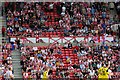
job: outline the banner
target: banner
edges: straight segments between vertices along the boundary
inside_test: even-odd
[[[82,37],[84,36],[78,37],[33,37],[29,38],[28,36],[28,38],[24,37],[20,39],[20,42],[23,43],[37,43],[39,40],[45,43],[53,43],[60,42],[58,43],[72,42],[75,40],[77,40],[79,42],[83,41],[88,42],[92,39],[96,42],[95,43],[106,41],[110,42],[113,41],[114,37],[113,39],[113,36],[106,36],[102,35],[104,36],[98,36],[90,37],[92,36],[88,37]],[[15,42],[16,38],[17,37],[12,37],[10,40],[11,42]]]

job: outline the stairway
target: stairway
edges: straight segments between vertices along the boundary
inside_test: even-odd
[[[12,50],[12,63],[14,75],[14,78],[15,76],[14,80],[22,80],[22,75],[20,61],[20,56],[21,56],[19,51],[18,50],[14,50],[13,52]],[[5,12],[3,16],[1,15],[1,11],[0,13],[0,45],[2,45],[2,42],[6,42],[6,37],[2,37],[2,30],[1,32],[2,26],[4,26],[6,27],[6,21]],[[1,6],[5,4],[4,3],[0,3],[0,8],[1,10]],[[1,50],[1,49],[0,48],[0,50]]]
[[[2,26],[2,17],[0,17],[0,45],[2,45],[2,30],[1,32]]]
[[[2,26],[5,26],[6,28],[6,21],[4,17],[0,16],[0,45],[2,45],[2,42],[6,42],[6,37],[2,37]]]
[[[22,75],[20,61],[20,57],[21,55],[19,51],[18,50],[14,50],[12,53],[12,63],[14,74],[14,78],[15,76],[14,80],[22,80]]]

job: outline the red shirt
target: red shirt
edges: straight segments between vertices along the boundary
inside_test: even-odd
[[[5,27],[2,27],[2,32],[5,32],[6,31]]]
[[[82,23],[78,24],[78,25],[81,29],[83,25],[82,24]]]

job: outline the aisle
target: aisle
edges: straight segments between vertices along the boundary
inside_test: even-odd
[[[18,50],[14,50],[12,53],[12,62],[14,74],[15,79],[13,80],[17,80],[20,79],[18,80],[22,79],[22,72],[20,62],[20,56],[21,56],[19,51]]]

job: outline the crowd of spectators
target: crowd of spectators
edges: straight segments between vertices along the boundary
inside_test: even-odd
[[[63,35],[61,36],[79,36],[100,35],[104,34],[111,35],[118,35],[119,33],[118,28],[120,27],[117,25],[113,25],[119,23],[119,19],[117,14],[115,15],[111,14],[111,11],[114,11],[115,7],[115,3],[109,3],[97,2],[93,3],[81,2],[41,2],[37,3],[30,2],[32,3],[23,2],[19,3],[15,2],[17,3],[7,3],[5,4],[7,24],[7,35],[12,36],[12,35],[15,36],[30,36],[34,37],[37,36],[45,36],[50,33],[45,33],[47,34],[43,35],[42,32],[52,32],[51,35],[55,33],[53,32],[56,32],[55,35],[58,35],[57,31],[63,32]],[[44,24],[46,23],[51,23],[48,25]],[[57,17],[53,15],[55,15],[56,13]],[[56,22],[57,22],[57,24],[53,23]],[[114,16],[111,16],[112,15]]]
[[[14,49],[15,45],[11,45],[11,43],[7,42],[9,43],[3,43],[1,46],[2,51],[0,55],[1,60],[0,65],[0,78],[1,80],[4,79],[13,79],[14,78],[13,71],[12,61],[12,57],[11,52],[12,54],[12,49]]]
[[[0,45],[1,50],[0,57],[0,80],[13,80],[14,76],[14,69],[12,63],[13,63],[12,60],[13,62],[12,58],[12,54],[13,50],[19,49],[20,48],[19,39],[16,39],[15,42],[10,42],[6,40],[5,39],[4,37],[2,40],[2,45]]]
[[[5,34],[5,30],[7,32],[7,37],[15,36],[20,37],[20,36],[25,37],[46,36],[46,33],[52,33],[51,36],[54,32],[56,34],[54,35],[62,34],[59,36],[88,36],[92,35],[96,36],[107,35],[115,35],[115,36],[120,34],[120,26],[118,25],[119,21],[118,15],[116,15],[112,17],[111,15],[111,11],[114,11],[115,7],[115,3],[109,3],[97,2],[93,3],[81,2],[34,2],[17,2],[13,3],[9,2],[6,2],[5,5],[7,27],[6,30],[3,26],[2,33],[4,38]],[[110,61],[110,67],[108,71],[108,72],[113,73],[108,76],[112,79],[113,78],[119,78],[120,66],[120,43],[115,44],[116,41],[113,41],[111,45],[109,44],[99,44],[93,43],[93,45],[89,45],[88,43],[80,43],[76,41],[72,42],[76,45],[72,45],[72,43],[66,43],[62,45],[58,43],[51,45],[53,46],[42,47],[38,47],[26,46],[22,45],[22,47],[21,47],[19,38],[17,39],[15,43],[9,43],[9,42],[4,45],[2,45],[2,64],[0,64],[1,68],[0,70],[0,74],[5,77],[7,73],[13,74],[12,70],[11,51],[15,49],[16,48],[20,49],[21,55],[21,61],[23,78],[35,78],[39,79],[43,77],[43,72],[48,68],[50,69],[48,75],[49,73],[49,78],[74,78],[74,80],[80,78],[88,78],[93,79],[97,78],[98,74],[98,69],[103,66],[108,64]],[[75,60],[77,62],[73,62],[73,61],[70,55],[71,55],[74,54]],[[67,63],[67,67],[65,62],[64,61],[64,59]],[[7,76],[8,78],[11,76]],[[45,33],[45,35],[42,34]],[[67,50],[68,52],[65,51]]]
[[[75,46],[71,46],[73,45],[70,43],[63,46],[58,43],[54,44],[54,47],[53,45],[45,47],[26,46],[22,46],[21,49],[21,61],[23,76],[25,78],[35,78],[39,79],[42,78],[43,74],[46,69],[46,67],[50,69],[48,75],[49,73],[49,78],[64,78],[76,78],[74,79],[82,78],[97,79],[98,73],[98,69],[103,66],[108,64],[108,62],[110,62],[110,66],[108,72],[110,72],[109,78],[113,79],[114,78],[119,78],[120,64],[120,44],[111,44],[113,45],[106,44],[102,44],[96,45],[98,44],[88,45],[87,43],[81,42],[83,43],[79,43]],[[76,55],[72,56],[79,60],[75,60],[75,62],[73,62],[72,58],[70,55],[71,55],[74,54]],[[69,54],[67,55],[66,56],[64,50],[67,51],[66,54]],[[70,49],[73,52],[71,53],[69,52]],[[67,63],[64,63],[64,61],[65,59]],[[66,65],[67,64],[67,67]]]

